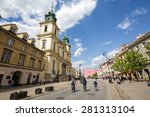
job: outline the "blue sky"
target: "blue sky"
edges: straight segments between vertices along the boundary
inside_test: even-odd
[[[50,9],[51,2],[53,2],[55,7],[56,16],[58,20],[58,25],[61,30],[60,35],[60,39],[66,32],[69,38],[72,48],[71,52],[72,56],[72,62],[74,67],[78,67],[81,63],[83,68],[98,68],[99,64],[105,61],[105,59],[102,55],[105,50],[110,58],[111,57],[118,52],[121,45],[134,41],[137,35],[141,33],[146,33],[144,32],[150,31],[150,0],[35,0],[37,1],[36,5],[32,0],[25,1],[27,0],[0,0],[3,5],[4,6],[0,6],[0,13],[4,19],[1,19],[0,24],[9,23],[16,23],[19,27],[20,31],[28,31],[31,37],[35,37],[39,30],[39,22],[44,20],[44,16]]]

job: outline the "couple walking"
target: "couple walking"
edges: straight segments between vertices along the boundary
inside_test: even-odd
[[[76,81],[73,77],[71,80],[71,86],[72,92],[75,92],[75,89]],[[83,88],[84,92],[86,91],[87,87],[87,81],[84,76],[82,79]],[[93,82],[95,90],[97,91],[97,86],[98,84],[96,79],[94,79],[94,82]]]
[[[75,89],[76,81],[73,77],[71,80],[71,86],[72,92],[75,92]],[[86,91],[87,83],[86,79],[84,78],[86,77],[83,77],[82,82],[84,91]]]

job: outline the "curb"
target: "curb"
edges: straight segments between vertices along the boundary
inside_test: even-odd
[[[115,88],[116,88],[118,93],[119,93],[120,98],[123,100],[130,100],[131,99],[129,95],[128,96],[127,92],[124,91],[126,90],[122,90],[124,89],[120,86],[115,84]]]
[[[30,96],[32,97],[28,97],[20,100],[28,100],[32,99],[46,95],[51,94],[49,93],[53,93],[66,89],[70,87],[65,87],[67,88],[64,88],[52,91],[48,92],[42,92],[42,94],[32,95]]]

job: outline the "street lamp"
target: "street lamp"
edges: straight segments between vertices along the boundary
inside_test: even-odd
[[[81,64],[79,64],[79,76],[81,79]]]
[[[109,73],[109,76],[111,76],[110,68],[109,64],[109,60],[106,52],[104,50],[103,55],[104,56],[105,56],[108,69]]]

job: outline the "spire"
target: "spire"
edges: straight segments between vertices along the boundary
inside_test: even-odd
[[[52,1],[51,8],[51,13],[54,13],[54,8],[53,3]]]
[[[45,20],[46,22],[50,21],[51,22],[55,22],[55,24],[57,20],[54,12],[54,6],[52,1],[51,5],[51,9],[49,13],[48,11],[48,14],[45,15]]]

